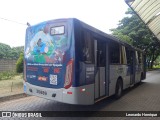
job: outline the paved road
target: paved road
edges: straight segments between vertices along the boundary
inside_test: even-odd
[[[111,97],[93,105],[84,106],[76,105],[70,105],[44,99],[33,96],[28,97],[10,101],[8,101],[0,103],[0,111],[69,111],[67,110],[74,111],[123,111],[160,111],[160,93],[159,95],[160,87],[160,70],[156,70],[158,71],[151,71],[147,73],[147,79],[143,81],[143,83],[139,85],[125,91],[123,97],[115,101],[113,97]],[[56,119],[67,119],[65,118],[53,118]],[[125,119],[127,120],[129,118],[118,118],[121,119]],[[97,119],[106,119],[101,117],[100,117]],[[92,120],[96,119],[98,118],[92,118]],[[83,119],[81,118],[74,118],[77,119]],[[116,118],[109,118],[112,119],[118,119]],[[140,118],[142,119],[146,119],[146,118]],[[87,118],[85,119],[89,119],[91,118]],[[137,118],[133,118],[131,119],[135,119]],[[147,119],[151,119],[152,118],[148,118]],[[66,118],[69,119],[71,118]]]

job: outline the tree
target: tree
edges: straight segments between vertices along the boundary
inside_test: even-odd
[[[1,43],[0,44],[0,59],[18,59],[20,55],[20,52],[21,54],[24,50],[24,47],[22,46],[18,47],[14,47],[12,48],[8,45]]]
[[[131,39],[128,35],[124,35],[124,34],[120,32],[115,30],[113,34],[113,35],[123,41],[129,43],[127,44],[133,45],[133,42],[132,37]]]
[[[158,42],[157,38],[155,38],[153,34],[151,32],[146,26],[139,18],[138,16],[134,14],[134,12],[130,9],[129,8],[125,15],[128,15],[128,17],[124,17],[123,19],[119,21],[118,27],[115,29],[111,29],[112,33],[112,34],[121,39],[122,39],[132,45],[145,51],[147,56],[148,66],[148,67],[152,68],[153,64],[153,63],[160,54],[159,45],[160,47],[160,42]]]
[[[11,51],[11,55],[10,58],[14,59],[18,59],[20,55],[20,54],[24,52],[24,46],[19,46],[21,47],[13,47]]]
[[[25,54],[21,53],[17,61],[16,66],[16,72],[18,73],[22,73],[23,71],[23,61],[24,55]]]
[[[156,60],[160,54],[160,48],[159,50],[160,46],[160,45],[159,41],[153,41],[149,46],[147,50],[146,48],[147,62],[148,68],[152,68],[153,66],[154,61],[156,61]]]
[[[11,47],[8,45],[1,43],[0,44],[0,58],[8,58],[9,52],[10,54]]]

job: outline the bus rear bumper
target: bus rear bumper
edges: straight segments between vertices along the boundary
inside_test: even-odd
[[[72,87],[68,89],[62,88],[59,89],[47,88],[33,85],[27,82],[25,82],[24,85],[24,92],[29,95],[37,96],[42,98],[46,98],[47,99],[56,101],[64,103],[73,104],[85,105],[89,105],[94,104],[94,84],[87,85],[78,87]]]
[[[63,89],[55,89],[42,87],[33,85],[27,82],[25,82],[24,85],[24,91],[26,94],[40,97],[45,98],[51,100],[60,101],[58,102],[63,102],[62,99],[63,101],[62,97]]]

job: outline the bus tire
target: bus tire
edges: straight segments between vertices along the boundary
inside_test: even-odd
[[[143,77],[143,73],[141,73],[141,75],[139,85],[142,83]]]
[[[123,84],[121,79],[118,79],[116,84],[115,97],[117,99],[118,99],[122,96],[123,88]]]
[[[141,78],[140,82],[142,82],[143,78],[143,73],[141,73],[141,77],[140,80]]]

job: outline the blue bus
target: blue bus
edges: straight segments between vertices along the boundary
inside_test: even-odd
[[[90,105],[110,96],[115,95],[116,98],[120,98],[124,89],[133,86],[138,83],[145,79],[146,75],[145,64],[145,55],[143,51],[132,46],[87,24],[77,19],[73,18],[68,18],[64,19],[60,19],[52,20],[44,22],[28,27],[26,31],[25,45],[24,68],[24,92],[27,94],[36,96],[64,103],[73,104]]]

